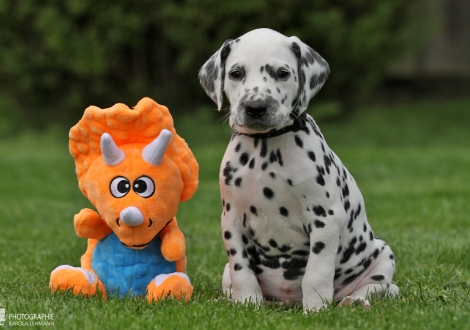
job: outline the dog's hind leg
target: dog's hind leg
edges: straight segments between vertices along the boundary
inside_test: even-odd
[[[374,265],[355,281],[348,286],[339,291],[335,296],[335,300],[341,300],[341,305],[344,306],[356,304],[362,304],[366,309],[370,309],[370,305],[368,300],[373,294],[380,298],[386,296],[394,297],[398,295],[399,289],[395,284],[391,283],[395,270],[395,263],[392,251],[387,245],[378,257]]]

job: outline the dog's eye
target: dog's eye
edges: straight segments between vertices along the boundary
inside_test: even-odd
[[[243,76],[243,72],[241,70],[235,69],[233,71],[232,69],[229,73],[230,78],[232,78],[234,80],[238,80],[242,78]]]
[[[125,196],[129,192],[131,188],[129,180],[124,177],[120,176],[118,176],[113,179],[110,184],[110,191],[113,196],[117,198],[121,198]]]
[[[279,68],[277,72],[278,77],[281,79],[285,80],[290,76],[290,72],[286,69],[284,68]]]
[[[133,188],[134,192],[135,192],[142,197],[147,198],[152,196],[155,190],[155,186],[153,180],[150,178],[146,176],[141,176],[135,180],[133,184]]]

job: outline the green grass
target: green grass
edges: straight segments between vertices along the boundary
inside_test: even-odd
[[[220,277],[226,258],[219,229],[221,205],[218,188],[218,168],[230,134],[228,124],[222,123],[208,110],[175,120],[178,133],[186,139],[200,163],[200,186],[193,199],[181,205],[178,214],[179,223],[187,238],[188,273],[195,286],[194,298],[187,304],[171,301],[150,305],[143,299],[110,299],[104,302],[97,298],[86,299],[66,293],[52,294],[47,287],[50,273],[56,266],[63,264],[79,265],[80,256],[85,252],[86,241],[77,237],[73,229],[73,215],[82,208],[90,206],[77,187],[73,161],[68,152],[67,130],[53,130],[41,135],[30,133],[8,140],[0,140],[0,305],[6,307],[7,313],[53,313],[55,327],[61,329],[99,328],[108,329],[300,329],[304,328],[321,329],[470,329],[470,184],[470,101],[455,101],[436,104],[424,103],[403,106],[366,108],[350,121],[319,124],[327,141],[355,177],[365,197],[368,217],[376,235],[386,240],[395,252],[398,267],[394,281],[402,291],[397,299],[373,300],[371,312],[360,307],[342,308],[335,306],[315,314],[303,315],[301,309],[264,305],[259,308],[234,304],[221,297]]]

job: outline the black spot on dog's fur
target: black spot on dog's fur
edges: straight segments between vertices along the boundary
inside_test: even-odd
[[[268,199],[272,199],[274,197],[274,193],[271,188],[266,187],[264,189],[263,187],[263,192],[264,196]]]
[[[226,185],[230,185],[233,177],[233,173],[237,172],[237,168],[233,167],[230,161],[228,161],[225,166],[223,170],[223,175],[225,179],[224,181]]]
[[[288,209],[282,206],[279,209],[281,215],[285,216],[286,218],[289,214]]]
[[[254,206],[250,206],[250,211],[253,215],[257,216],[258,215],[257,212],[257,208]]]
[[[305,268],[307,264],[307,258],[293,258],[289,261],[284,261],[281,265],[283,269],[285,269],[283,275],[286,280],[294,280],[298,278],[303,275],[304,275],[305,271]]]
[[[246,152],[242,153],[242,154],[239,159],[240,163],[242,166],[246,165],[249,159],[249,154]]]
[[[261,146],[260,157],[265,157],[267,154],[267,139],[263,138],[261,142]]]
[[[314,162],[316,161],[316,157],[314,152],[310,150],[307,152],[308,157]]]
[[[298,147],[303,148],[303,140],[297,135],[295,135],[294,138],[295,142]]]
[[[313,247],[312,250],[313,253],[318,254],[325,248],[325,243],[324,243],[320,241],[318,242],[316,242]]]
[[[325,209],[321,206],[314,206],[313,209],[314,213],[318,216],[326,217],[326,213]]]
[[[323,228],[325,227],[325,223],[324,222],[317,219],[314,222],[315,227],[318,228]]]

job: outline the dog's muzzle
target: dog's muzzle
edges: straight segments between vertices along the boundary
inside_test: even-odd
[[[247,94],[240,102],[234,115],[235,122],[237,126],[245,128],[253,132],[261,132],[270,130],[282,124],[284,118],[279,110],[279,102],[271,97],[253,99],[254,97],[247,100],[248,96]]]
[[[259,119],[264,116],[267,112],[268,106],[267,102],[261,100],[258,100],[254,101],[249,101],[245,103],[245,111],[247,116],[253,119]]]

